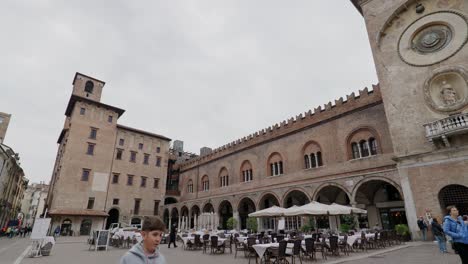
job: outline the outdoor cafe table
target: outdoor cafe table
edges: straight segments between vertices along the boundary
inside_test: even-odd
[[[267,249],[272,248],[279,247],[279,243],[268,243],[266,244],[256,244],[252,246],[254,250],[255,250],[257,255],[260,259],[260,263],[263,258],[264,260],[264,255],[267,250]],[[293,244],[288,242],[286,252],[287,254],[291,254],[293,246]]]

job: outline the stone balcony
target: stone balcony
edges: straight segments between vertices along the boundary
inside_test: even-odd
[[[460,114],[452,115],[446,118],[441,119],[424,125],[426,133],[426,138],[430,141],[428,142],[434,143],[434,141],[439,139],[443,141],[443,142],[446,147],[450,147],[450,143],[448,139],[451,136],[468,133],[468,113],[462,113]]]

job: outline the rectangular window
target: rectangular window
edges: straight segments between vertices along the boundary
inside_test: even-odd
[[[156,153],[160,153],[160,149],[161,151],[160,147],[157,147],[156,149]]]
[[[90,155],[94,155],[94,150],[95,144],[89,143],[88,144],[87,153],[85,154]]]
[[[80,108],[80,115],[84,115],[85,114],[85,110],[87,109],[84,108]]]
[[[133,184],[133,177],[135,176],[131,175],[128,175],[127,181],[127,185],[132,186]]]
[[[97,135],[97,129],[95,128],[91,128],[89,138],[92,139],[96,139]]]
[[[147,165],[149,161],[149,154],[144,154],[144,159],[143,164],[146,164]]]
[[[154,202],[154,206],[153,215],[156,215],[154,216],[158,215],[160,201],[159,200],[155,200]]]
[[[119,145],[122,146],[124,145],[124,139],[119,139]]]
[[[143,177],[142,175],[141,179],[141,183],[140,187],[146,187],[146,185],[147,177]]]
[[[116,160],[122,160],[122,158],[123,150],[121,149],[117,149],[116,158]]]
[[[113,116],[109,115],[108,118],[108,122],[111,123],[113,122]]]
[[[139,148],[141,151],[143,148],[143,143],[139,143],[138,149]]]
[[[113,184],[118,184],[119,180],[119,174],[113,174],[112,181]]]
[[[94,205],[94,201],[95,199],[94,197],[90,197],[88,200],[87,209],[93,209]]]
[[[156,160],[156,165],[157,167],[161,167],[161,157],[157,157]]]
[[[158,189],[159,187],[159,179],[158,178],[154,178],[154,181],[153,188]]]
[[[136,155],[137,153],[133,151],[131,151],[130,160],[130,162],[136,162]]]
[[[133,212],[134,210],[134,215],[138,215],[139,213],[140,206],[141,200],[142,199],[135,199],[134,209]]]
[[[112,205],[113,204],[114,205],[118,205],[119,203],[119,199],[115,198],[114,197]]]
[[[82,172],[81,181],[88,181],[89,179],[90,170],[88,169],[83,169]]]

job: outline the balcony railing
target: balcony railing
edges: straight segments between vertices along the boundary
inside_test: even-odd
[[[449,117],[424,125],[426,131],[426,135],[427,139],[431,142],[435,139],[439,138],[443,140],[446,145],[449,146],[449,143],[447,137],[458,134],[463,134],[468,132],[468,113],[463,113],[461,114],[453,115]]]

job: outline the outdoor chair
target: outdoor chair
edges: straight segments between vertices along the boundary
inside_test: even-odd
[[[234,239],[235,251],[235,259],[237,256],[237,252],[239,251],[243,251],[245,256],[246,254],[246,245],[244,243],[240,243],[237,238]]]
[[[276,239],[277,237],[277,239],[278,244],[280,241],[284,240],[284,235],[277,235]]]
[[[274,242],[278,242],[276,240],[277,234],[275,233],[271,233],[271,241]]]
[[[194,249],[195,247],[195,243],[193,242],[189,239],[184,245],[184,248],[182,249],[187,250]]]
[[[210,239],[210,235],[208,234],[204,234],[202,238],[203,238],[203,253],[206,253],[208,249],[212,248],[211,247],[209,237]]]
[[[345,234],[343,240],[338,242],[338,246],[341,251],[346,255],[349,255],[348,246],[349,248],[348,242],[347,244],[348,237],[349,236]]]
[[[232,254],[232,250],[233,236],[230,236],[229,238],[225,240],[224,245],[224,249],[229,249],[230,253],[231,254]]]
[[[330,252],[333,254],[331,255],[339,256],[338,238],[338,237],[339,236],[331,236],[329,237],[330,247]]]
[[[201,239],[200,240],[200,235],[198,234],[196,234],[194,238],[194,249],[201,249],[203,247],[203,243]]]
[[[328,247],[326,243],[326,238],[324,237],[323,236],[320,242],[320,236],[319,238],[318,236],[317,241],[315,244],[315,251],[317,252],[321,252],[322,258],[326,260],[327,258]]]
[[[279,242],[279,246],[278,247],[270,248],[269,251],[268,256],[270,259],[273,258],[276,260],[272,263],[279,264],[283,264],[288,263],[287,259],[285,258],[287,257],[286,253],[287,245],[287,241],[282,240],[282,241]]]
[[[358,249],[359,247],[362,251],[366,251],[367,252],[369,245],[369,244],[364,232],[362,232],[361,235],[360,242],[359,240]]]
[[[249,260],[249,264],[250,264],[250,261],[251,257],[256,257],[257,255],[255,250],[252,246],[256,244],[256,239],[255,237],[251,238],[253,237],[249,238],[247,238],[247,247],[246,252]]]
[[[297,239],[293,241],[293,246],[291,254],[290,253],[291,259],[291,264],[294,264],[295,262],[295,258],[298,257],[300,261],[301,264],[302,264],[301,251],[301,245],[302,241],[298,239]]]
[[[316,260],[316,255],[315,242],[313,238],[306,238],[305,241],[305,249],[304,256],[307,257],[311,258],[312,260]]]
[[[219,253],[224,253],[224,244],[219,245],[218,240],[219,239],[218,236],[211,236],[211,252],[212,254]]]

